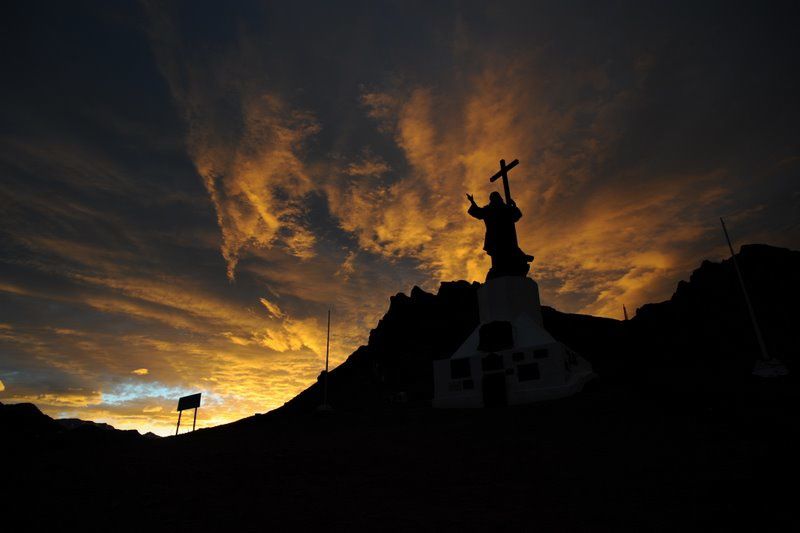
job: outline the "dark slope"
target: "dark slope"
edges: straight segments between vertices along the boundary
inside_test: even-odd
[[[3,470],[7,485],[15,488],[3,501],[15,510],[19,501],[45,503],[36,514],[24,515],[26,527],[18,528],[6,517],[12,531],[39,531],[51,525],[63,529],[131,531],[263,531],[267,530],[462,531],[790,531],[794,513],[794,493],[784,488],[793,478],[799,427],[793,405],[800,399],[796,393],[783,391],[779,402],[765,406],[759,390],[744,390],[747,401],[734,414],[655,403],[650,398],[598,385],[566,400],[512,409],[445,411],[414,407],[362,413],[342,411],[326,416],[278,411],[215,429],[142,443],[136,447],[115,446],[27,450],[15,455],[13,464]]]
[[[442,283],[436,296],[414,286],[409,297],[401,292],[390,298],[389,310],[370,333],[368,344],[357,349],[345,362],[330,373],[330,403],[341,409],[376,409],[403,396],[412,405],[428,404],[432,396],[432,361],[437,358],[448,357],[473,330],[478,321],[476,297],[477,283],[459,282]],[[285,409],[292,411],[307,411],[317,407],[321,397],[321,387],[316,384],[286,404]]]

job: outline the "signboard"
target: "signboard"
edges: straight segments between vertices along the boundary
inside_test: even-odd
[[[194,409],[199,408],[200,404],[201,397],[201,393],[197,393],[195,394],[186,396],[179,398],[178,406],[176,411],[181,411],[189,409]]]

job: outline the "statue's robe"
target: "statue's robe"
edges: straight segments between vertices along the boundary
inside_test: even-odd
[[[483,207],[471,204],[468,214],[484,222],[486,227],[486,231],[483,249],[491,256],[512,256],[521,254],[518,244],[514,224],[521,218],[522,214],[519,208],[501,203],[494,205],[490,203]]]

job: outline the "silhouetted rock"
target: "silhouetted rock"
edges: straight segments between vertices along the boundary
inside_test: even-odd
[[[7,436],[3,440],[3,444],[14,447],[18,446],[83,445],[93,446],[105,443],[113,443],[132,442],[142,438],[137,430],[118,430],[107,424],[75,419],[61,419],[55,420],[41,412],[35,405],[30,403],[10,404],[0,404],[0,427]]]
[[[25,439],[58,432],[59,428],[53,419],[44,414],[32,403],[6,404],[0,403],[0,427],[8,437],[15,440],[25,438]]]
[[[412,405],[423,405],[429,403],[433,393],[433,383],[431,362],[435,359],[449,357],[478,323],[478,311],[475,293],[480,284],[458,281],[442,283],[436,295],[428,293],[417,287],[412,288],[410,296],[400,293],[391,297],[388,311],[369,335],[368,344],[357,349],[345,362],[330,373],[329,399],[332,406],[350,409],[377,409],[388,403],[406,403]],[[321,388],[316,384],[286,404],[286,409],[303,411],[315,408],[321,401]]]
[[[690,355],[689,361],[707,367],[731,368],[737,366],[743,369],[750,368],[759,351],[755,335],[731,258],[718,263],[704,261],[699,269],[695,270],[688,281],[681,281],[671,300],[656,304],[648,304],[639,309],[632,321],[637,342],[650,342],[652,357],[667,367],[686,364],[676,354]],[[783,360],[790,367],[795,364],[800,343],[800,331],[797,327],[799,313],[797,304],[800,300],[800,252],[763,245],[744,245],[737,256],[749,294],[769,352]]]
[[[89,427],[106,431],[115,431],[114,427],[106,423],[100,423],[91,421],[87,421],[75,418],[66,418],[64,419],[57,419],[55,420],[58,424],[67,429],[70,430]]]

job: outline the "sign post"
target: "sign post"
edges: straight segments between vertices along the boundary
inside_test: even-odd
[[[178,435],[181,420],[182,410],[194,409],[194,415],[192,432],[194,431],[196,426],[197,409],[200,407],[201,393],[197,393],[179,398],[177,410],[179,414],[176,430],[176,435]]]

